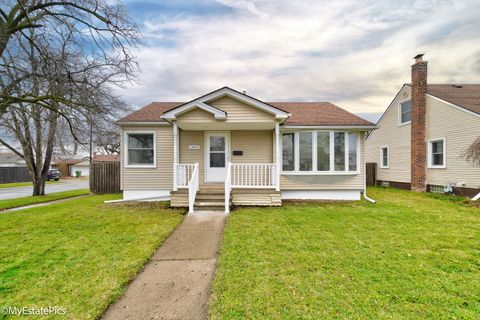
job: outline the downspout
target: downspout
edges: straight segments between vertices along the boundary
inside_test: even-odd
[[[364,184],[363,195],[364,199],[372,203],[376,203],[377,201],[370,198],[367,194],[367,190],[366,177],[367,177],[366,170],[366,166],[365,155],[363,160],[364,174]],[[365,150],[365,146],[363,142],[363,147]]]
[[[476,201],[480,199],[480,193],[477,194],[477,195],[472,198],[472,201]]]

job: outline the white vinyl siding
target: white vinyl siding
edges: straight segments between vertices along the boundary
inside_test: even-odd
[[[426,141],[445,138],[445,168],[427,168],[427,175],[426,180],[427,184],[444,186],[450,183],[468,188],[480,188],[480,168],[465,160],[464,154],[466,150],[480,134],[480,116],[472,115],[457,107],[452,106],[437,99],[427,96],[426,133]]]
[[[399,126],[399,103],[410,98],[410,87],[404,86],[398,94],[377,124],[380,127],[376,130],[372,131],[366,140],[366,163],[377,163],[377,180],[410,183],[410,163],[411,153],[410,148],[411,126],[409,123]],[[389,146],[389,168],[382,168],[380,160],[380,148],[384,146]]]
[[[173,182],[173,133],[172,126],[164,126],[126,127],[122,127],[121,142],[121,174],[122,190],[171,190]],[[144,131],[155,132],[156,140],[155,146],[156,150],[155,155],[155,167],[131,167],[125,166],[125,132],[140,132]]]

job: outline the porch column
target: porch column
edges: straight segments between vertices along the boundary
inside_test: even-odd
[[[179,159],[178,153],[179,149],[178,142],[179,144],[178,133],[178,128],[176,124],[177,123],[173,123],[173,191],[177,191],[177,166]]]
[[[280,181],[281,161],[280,138],[280,134],[279,123],[277,122],[275,126],[275,143],[276,149],[275,147],[276,155],[275,159],[276,161],[276,191],[280,191]]]

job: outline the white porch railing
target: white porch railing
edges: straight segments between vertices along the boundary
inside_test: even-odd
[[[279,191],[279,184],[277,172],[277,165],[270,163],[255,164],[245,163],[237,163],[233,164],[229,162],[227,167],[227,171],[225,183],[225,213],[229,213],[230,207],[230,195],[232,188],[272,189],[273,188]]]
[[[230,162],[228,162],[227,169],[227,171],[225,183],[225,213],[229,213],[230,207],[230,195],[232,187],[231,175],[232,163]]]
[[[278,181],[276,172],[277,168],[276,164],[270,163],[261,163],[257,164],[245,163],[236,163],[231,165],[231,182],[232,188],[276,188]]]
[[[199,165],[200,164],[196,163],[193,166],[193,170],[191,176],[191,177],[188,183],[188,193],[189,209],[189,213],[193,213],[194,209],[194,206],[196,195],[199,190]]]
[[[194,169],[197,164],[177,164],[176,167],[176,187],[179,188],[187,188],[189,182],[192,178]]]

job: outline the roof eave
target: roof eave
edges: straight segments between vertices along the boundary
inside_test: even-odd
[[[285,125],[281,128],[288,129],[338,129],[364,131],[374,130],[379,128],[379,126],[374,125],[368,126],[370,125]]]

